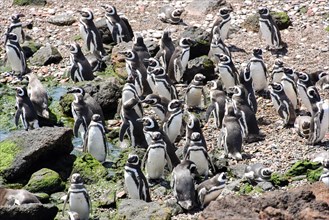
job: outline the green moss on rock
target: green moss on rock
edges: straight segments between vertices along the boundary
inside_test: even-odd
[[[318,181],[323,172],[323,168],[321,167],[320,167],[315,170],[308,170],[307,173],[307,180],[312,183]]]
[[[277,173],[272,173],[270,181],[272,182],[274,186],[281,186],[279,187],[285,186],[289,184],[288,178],[285,176],[281,174]]]
[[[244,185],[240,187],[239,193],[242,194],[248,194],[252,192],[254,188],[251,184],[247,183],[244,184]]]
[[[279,30],[283,30],[288,28],[288,27],[292,25],[292,23],[287,13],[285,12],[271,12],[272,17],[274,18],[279,29]]]
[[[49,194],[61,191],[65,189],[65,184],[60,177],[58,173],[52,170],[45,168],[44,168],[32,174],[32,175],[29,181],[25,187],[24,188],[29,191],[32,192],[41,192]]]
[[[44,0],[14,0],[13,3],[13,5],[23,6],[28,5],[45,5],[46,3],[46,1]]]
[[[329,32],[329,27],[328,25],[325,29],[325,31]]]
[[[5,140],[0,142],[0,176],[3,171],[11,166],[15,159],[17,154],[21,151],[21,148],[16,143],[9,140]]]
[[[99,181],[99,180],[107,175],[107,171],[103,165],[90,154],[86,154],[85,152],[82,156],[78,156],[75,161],[73,165],[73,168],[72,173],[79,173],[82,177],[85,183],[88,184],[95,183]]]
[[[63,113],[67,116],[71,116],[72,118],[71,105],[72,101],[74,100],[74,96],[71,94],[66,94],[64,95],[60,98],[60,99],[59,103],[62,109],[61,109]]]
[[[303,161],[298,161],[289,169],[285,175],[288,177],[293,177],[302,175],[306,175],[309,169],[310,170],[314,170],[318,169],[321,165],[320,163],[308,161],[306,160],[301,160]]]

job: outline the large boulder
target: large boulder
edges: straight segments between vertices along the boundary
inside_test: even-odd
[[[75,21],[76,23],[76,18],[75,18],[73,13],[60,13],[62,14],[57,14],[48,18],[47,22],[54,25],[61,26],[67,26],[72,25]]]
[[[200,16],[205,15],[211,11],[217,10],[221,7],[225,6],[229,6],[229,4],[227,4],[226,0],[201,0],[203,1],[197,0],[192,0],[187,6],[185,9],[189,15]]]
[[[23,6],[26,5],[42,5],[42,6],[46,4],[47,3],[46,0],[14,0],[13,3],[13,5]]]
[[[33,204],[23,204],[25,205],[6,206],[2,206],[0,209],[0,219],[13,220],[47,220],[54,219],[58,211],[57,207],[53,205]]]
[[[31,57],[30,62],[32,65],[41,66],[45,66],[54,63],[54,64],[58,64],[63,58],[62,56],[57,49],[57,48],[49,44],[46,44],[46,45],[42,47]]]
[[[67,157],[73,149],[72,140],[73,134],[72,129],[60,127],[44,127],[27,131],[19,131],[14,133],[6,139],[0,142],[0,175],[8,182],[14,182],[16,181],[27,182],[31,175],[38,170],[45,167],[52,167],[60,158]]]
[[[189,84],[193,79],[196,74],[199,73],[203,74],[206,78],[205,81],[209,81],[214,79],[218,77],[215,73],[214,68],[216,67],[215,66],[208,56],[200,56],[202,57],[198,57],[191,60],[189,60],[188,65],[183,77],[184,82],[186,82],[186,80]]]

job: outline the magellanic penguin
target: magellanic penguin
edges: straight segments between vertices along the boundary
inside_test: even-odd
[[[157,93],[156,86],[155,77],[153,73],[153,71],[156,67],[157,68],[161,67],[160,61],[156,58],[151,57],[148,59],[144,59],[144,63],[145,61],[147,64],[147,81],[152,91],[152,93]]]
[[[220,78],[223,83],[223,86],[227,92],[228,88],[238,85],[238,72],[231,58],[228,56],[224,54],[215,54],[215,56],[217,56],[219,60],[219,62],[215,68],[215,72],[218,73]]]
[[[284,72],[284,64],[281,59],[276,59],[272,69],[272,73],[271,80],[272,84],[273,82],[280,83],[281,81],[282,76],[283,78]]]
[[[131,27],[129,23],[127,18],[118,15],[116,7],[111,5],[102,5],[106,12],[105,14],[106,20],[107,25],[112,35],[112,37],[113,41],[117,44],[121,43],[122,41],[127,42],[131,41],[132,40],[134,35]]]
[[[41,203],[37,198],[35,195],[24,189],[13,189],[5,188],[1,186],[0,189],[0,206],[7,206],[20,205],[34,203]]]
[[[225,186],[225,184],[227,180],[227,174],[223,172],[223,173],[216,174],[216,175],[209,179],[204,181],[198,185],[196,189],[197,191],[199,203],[201,207],[202,208],[206,207],[210,202],[216,200],[216,199],[220,194]]]
[[[308,143],[314,145],[320,143],[323,139],[327,133],[329,128],[329,99],[325,99],[320,101],[316,103],[317,107],[317,111],[316,112],[312,117],[310,128],[311,128],[311,132],[310,136],[308,140]]]
[[[16,103],[15,108],[16,106],[15,121],[15,125],[18,126],[18,122],[20,118],[22,122],[25,130],[27,131],[31,128],[38,128],[39,126],[38,118],[37,113],[28,95],[27,91],[25,87],[16,87]]]
[[[70,75],[73,82],[88,81],[93,80],[94,78],[92,67],[82,52],[81,49],[80,45],[76,43],[70,45],[70,61],[71,65],[70,70]]]
[[[199,73],[195,75],[191,83],[188,85],[185,96],[185,102],[188,107],[188,108],[192,109],[205,107],[206,106],[207,98],[204,88],[204,81],[206,78],[203,74]],[[202,104],[202,97],[203,99],[203,107]]]
[[[159,68],[154,68],[151,72],[151,73],[154,77],[155,83],[155,88],[156,94],[160,95],[166,98],[170,101],[170,100],[177,99],[178,96],[177,95],[176,87],[175,87],[166,73],[164,68],[162,67],[157,67]]]
[[[325,172],[321,175],[319,180],[323,182],[328,188],[329,186],[329,172],[327,172],[329,171]]]
[[[297,77],[298,77],[296,85],[297,85],[298,96],[300,97],[301,103],[305,107],[307,108],[305,109],[313,115],[313,112],[312,105],[310,101],[309,96],[307,93],[307,89],[312,86],[313,86],[313,82],[312,84],[310,77],[307,73],[301,72],[296,72]],[[312,95],[311,93],[310,95]]]
[[[154,117],[145,116],[145,117],[137,120],[142,122],[144,127],[143,128],[144,134],[148,144],[149,146],[152,142],[152,138],[151,136],[153,132],[160,132],[163,140],[165,142],[166,146],[166,151],[171,162],[173,168],[179,164],[180,162],[180,160],[175,153],[177,149],[174,144],[172,144],[167,135],[159,126],[157,122],[154,118]],[[172,170],[173,169],[169,170],[172,171]]]
[[[166,150],[166,145],[163,139],[162,138],[162,134],[159,132],[152,132],[151,134],[151,138],[152,140],[148,147],[146,152],[144,155],[142,163],[142,167],[143,169],[145,165],[146,176],[150,184],[153,180],[158,180],[163,179],[164,175],[164,169],[166,164],[168,163],[169,169],[172,170],[172,165]]]
[[[192,133],[197,132],[200,134],[201,143],[205,148],[207,151],[207,144],[204,136],[203,133],[200,120],[196,115],[188,111],[187,110],[188,117],[186,125],[186,141],[184,150],[187,150],[187,148],[190,144]],[[184,151],[184,155],[186,152],[187,151]]]
[[[129,197],[132,199],[138,199],[143,200],[147,202],[151,202],[151,199],[149,190],[149,186],[145,176],[142,171],[141,168],[138,156],[134,154],[130,154],[124,168],[125,169],[124,176],[125,182],[125,186],[128,192]]]
[[[137,90],[135,86],[135,80],[132,74],[126,79],[126,82],[122,90],[121,107],[123,103],[124,103],[132,98],[139,100],[139,96],[137,92]],[[143,117],[143,108],[141,103],[139,103],[134,106],[135,111],[140,119],[141,118]]]
[[[217,80],[213,80],[206,83],[210,85],[210,98],[211,102],[206,111],[206,122],[210,121],[209,120],[210,115],[213,114],[215,122],[215,124],[217,128],[221,128],[222,126],[222,122],[224,115],[225,112],[226,94],[222,89],[222,87],[221,83]]]
[[[219,60],[218,56],[215,56],[215,54],[224,54],[230,57],[231,57],[231,53],[229,49],[223,41],[218,30],[218,26],[214,27],[213,34],[208,55],[209,59],[211,59],[215,65],[217,65],[219,61]]]
[[[93,21],[94,17],[92,11],[88,9],[77,10],[81,14],[81,18],[79,19],[80,25],[79,23],[80,29],[80,33],[83,40],[88,50],[95,56],[97,60],[101,61],[106,55],[106,53],[104,49],[101,36]]]
[[[221,130],[221,134],[218,140],[219,141],[219,145],[223,147],[224,149],[224,157],[233,159],[238,160],[242,160],[242,154],[241,156],[243,136],[241,125],[240,126],[239,119],[235,114],[233,105],[231,102],[227,102],[225,108],[225,115],[223,119],[222,129]]]
[[[137,53],[140,60],[144,65],[147,69],[148,66],[148,62],[144,59],[149,59],[151,57],[147,47],[144,42],[143,36],[139,33],[135,33],[134,41],[132,49],[133,50]]]
[[[249,60],[248,67],[250,71],[253,82],[253,87],[255,91],[255,92],[260,93],[267,91],[268,87],[267,76],[267,69],[265,65],[264,61],[262,57],[262,49],[258,48],[254,48],[256,49],[253,49],[253,57]]]
[[[19,14],[13,14],[10,19],[12,21],[7,29],[6,33],[13,33],[17,35],[18,41],[20,44],[24,43],[25,39],[25,34],[23,30],[22,25],[20,18],[23,17],[25,17],[25,15],[21,13],[17,13]],[[6,35],[5,44],[6,46],[7,41],[7,37]]]
[[[173,6],[167,5],[160,8],[160,12],[158,15],[158,19],[159,19],[163,22],[173,24],[178,24],[182,21],[181,16],[184,11],[184,9],[182,8],[174,8]]]
[[[139,118],[139,117],[134,108],[135,105],[140,101],[134,98],[132,98],[127,101],[123,103],[122,102],[122,107],[120,115],[122,123],[120,128],[119,139],[122,143],[125,133],[127,133],[130,139],[132,148],[133,147],[137,147],[136,146],[147,149],[147,144],[143,131],[143,126],[142,122],[136,120]]]
[[[296,83],[294,80],[294,71],[290,68],[284,68],[284,74],[282,78],[281,79],[281,83],[283,87],[285,93],[291,102],[293,106],[295,111],[298,111],[299,109],[299,104],[297,90]]]
[[[312,117],[318,110],[318,106],[317,103],[321,101],[321,98],[319,93],[316,87],[314,86],[309,86],[306,91],[307,96],[311,106],[311,113]]]
[[[89,153],[96,159],[100,162],[104,162],[106,159],[107,154],[108,150],[107,145],[105,131],[104,127],[102,123],[100,115],[96,114],[94,114],[88,127],[88,128],[83,144],[83,151]]]
[[[45,118],[49,118],[48,101],[48,95],[46,90],[39,80],[35,74],[31,73],[30,73],[25,76],[28,78],[29,83],[27,88],[28,94],[33,105],[38,115]]]
[[[185,210],[189,210],[193,209],[196,205],[197,201],[196,200],[196,195],[194,177],[198,174],[196,166],[192,161],[188,160],[183,160],[182,162],[175,167],[172,173],[171,184],[171,186],[173,190],[173,194],[176,199],[178,204]]]
[[[318,80],[319,79],[316,84],[320,89],[325,90],[329,90],[329,73],[325,72],[321,72],[318,76]]]
[[[171,57],[173,54],[175,50],[175,47],[170,36],[170,32],[168,31],[164,31],[162,36],[160,40],[160,49],[156,55],[156,59],[157,57],[160,61],[163,67],[165,68],[166,72],[168,72],[168,68]]]
[[[284,125],[287,126],[294,125],[294,122],[296,118],[296,116],[294,108],[291,102],[285,93],[283,87],[281,83],[271,83],[269,86],[272,102],[274,106],[280,117],[284,119]]]
[[[78,213],[79,219],[84,220],[88,220],[89,218],[90,213],[92,213],[92,207],[91,200],[87,191],[85,187],[84,186],[82,177],[77,173],[73,173],[71,179],[71,183],[70,187],[68,191],[68,194],[65,200],[62,213],[64,217],[64,215],[65,207],[68,200],[69,202],[69,208],[71,212],[75,212]]]
[[[249,105],[255,114],[257,113],[257,106],[258,108],[257,102],[254,91],[253,85],[253,81],[249,67],[247,66],[240,72],[239,79],[241,85],[245,88],[247,101]]]
[[[259,22],[260,28],[260,32],[262,36],[266,42],[268,46],[274,47],[276,49],[280,49],[283,47],[283,43],[281,39],[280,31],[276,23],[273,19],[270,13],[269,9],[265,8],[267,7],[263,7],[258,9],[258,11],[260,15]]]
[[[187,66],[188,61],[190,56],[190,47],[196,42],[188,38],[181,38],[179,41],[179,45],[176,47],[174,52],[171,57],[168,67],[168,75],[170,79],[171,79],[173,83],[179,83],[182,79]]]
[[[302,137],[306,139],[310,139],[309,138],[311,134],[311,127],[310,129],[312,117],[307,115],[301,116],[300,114],[296,119],[294,123],[294,127],[297,131],[298,134]]]
[[[211,159],[208,154],[205,144],[202,140],[201,138],[201,134],[198,132],[193,132],[191,135],[189,145],[186,145],[184,151],[184,160],[189,160],[194,162],[197,168],[197,171],[199,175],[204,176],[207,180],[209,173],[209,167],[211,167],[212,172],[215,173],[215,170],[216,171]]]
[[[218,16],[214,23],[211,31],[211,35],[214,36],[215,31],[219,31],[220,36],[223,42],[226,38],[227,39],[231,23],[231,19],[230,12],[232,12],[232,10],[228,8],[224,7],[226,8],[221,8],[217,14]],[[212,42],[212,39],[210,39],[210,42]],[[217,29],[219,30],[216,30]]]
[[[173,143],[174,143],[178,135],[180,135],[181,128],[183,121],[183,105],[182,101],[175,99],[168,104],[168,111],[165,120],[163,124],[163,129],[164,131],[168,136],[172,144]]]
[[[144,98],[141,102],[152,106],[152,109],[162,122],[163,122],[166,116],[168,109],[168,105],[170,101],[166,98],[162,96],[154,94],[150,94]]]
[[[28,69],[27,70],[26,58],[24,53],[19,43],[19,41],[17,35],[13,33],[6,33],[7,38],[6,47],[6,52],[7,58],[14,73],[19,73],[19,77],[21,77],[26,74]]]
[[[245,173],[244,175],[251,184],[255,184],[259,182],[266,182],[270,181],[271,176],[272,172],[271,169],[267,168],[262,164],[260,163],[255,163],[257,164],[248,165],[245,169]]]

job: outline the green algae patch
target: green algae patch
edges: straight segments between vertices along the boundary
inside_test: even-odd
[[[13,5],[23,6],[28,5],[45,5],[46,3],[46,1],[44,0],[14,0],[13,3]]]
[[[288,27],[292,25],[292,23],[287,13],[285,12],[271,12],[272,17],[274,18],[279,29],[279,30],[283,30],[288,28]]]
[[[4,86],[0,86],[0,110],[1,108],[0,115],[0,131],[8,132],[16,129],[16,127],[14,123],[14,116],[16,111],[15,109],[15,105],[16,99],[15,97],[16,93],[14,89],[10,88],[6,85],[2,85]]]
[[[255,188],[251,185],[252,184],[246,183],[244,185],[240,187],[239,193],[242,194],[247,194],[251,193],[254,189]]]
[[[289,182],[288,178],[284,175],[277,173],[272,173],[270,180],[273,184],[274,186],[279,187],[287,186],[289,183]]]
[[[318,181],[323,172],[323,168],[321,167],[320,167],[315,170],[308,170],[306,176],[307,174],[307,180],[312,183]]]
[[[329,27],[328,25],[325,29],[325,31],[329,32]]]
[[[45,168],[42,169],[32,174],[31,178],[27,184],[24,188],[29,191],[34,193],[37,192],[41,192],[45,193],[50,194],[61,191],[65,189],[65,184],[60,177],[58,173],[52,170]]]
[[[321,165],[320,163],[308,161],[306,160],[301,160],[303,161],[298,161],[287,171],[285,175],[288,177],[294,177],[302,175],[306,175],[309,170],[317,170]]]
[[[86,184],[90,184],[98,182],[99,180],[107,175],[107,171],[105,167],[97,160],[90,154],[86,153],[82,154],[82,155],[77,157],[73,165],[73,168],[72,173],[79,173],[82,177],[84,181]]]
[[[17,155],[21,150],[21,149],[16,143],[9,140],[5,140],[0,142],[0,175],[1,175],[3,171],[11,166],[15,159]]]

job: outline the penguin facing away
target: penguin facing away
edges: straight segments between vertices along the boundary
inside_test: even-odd
[[[294,75],[295,75],[293,70],[289,68],[284,68],[284,74],[282,78],[281,79],[281,83],[283,87],[285,93],[291,102],[296,112],[297,111],[299,110],[299,104],[297,91],[296,84],[294,80]]]
[[[223,87],[224,87],[226,91],[231,87],[238,85],[238,72],[231,58],[228,56],[224,54],[215,54],[216,57],[218,57],[219,61],[215,69],[215,72],[218,73],[218,74],[220,78],[223,83]]]
[[[137,53],[140,60],[144,65],[147,69],[148,65],[148,62],[144,60],[146,59],[149,59],[151,57],[147,47],[144,42],[143,36],[139,33],[136,33],[135,31],[134,43],[132,49],[133,50]]]
[[[208,57],[212,60],[215,65],[217,65],[219,61],[219,58],[214,54],[224,54],[230,57],[231,57],[231,53],[229,49],[223,41],[218,30],[218,27],[215,27],[214,31],[213,29],[213,34],[210,46],[210,51],[209,49]]]
[[[121,105],[132,98],[139,100],[139,94],[138,96],[137,90],[135,86],[135,80],[133,75],[130,75],[126,80],[126,82],[122,90]],[[141,103],[138,103],[138,104],[134,106],[134,108],[139,118],[142,118],[143,116],[143,108]]]
[[[214,23],[211,31],[211,35],[214,36],[215,31],[219,31],[220,36],[223,42],[226,38],[227,39],[231,23],[231,19],[230,12],[232,12],[233,11],[229,8],[223,7],[225,8],[221,8],[218,13],[217,12],[218,17]],[[212,42],[212,39],[210,39],[210,42]]]
[[[175,50],[175,47],[170,36],[170,32],[168,31],[164,31],[160,41],[160,49],[156,55],[156,58],[159,59],[163,67],[165,68],[166,72],[168,72],[168,68],[171,57],[173,54]]]
[[[70,75],[73,82],[88,81],[93,80],[94,78],[92,67],[82,52],[81,49],[80,45],[76,43],[70,45],[70,63],[71,61]]]

